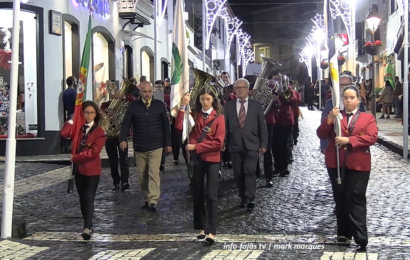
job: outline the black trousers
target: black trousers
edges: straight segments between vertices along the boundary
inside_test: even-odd
[[[274,164],[275,170],[281,172],[287,169],[288,165],[288,156],[289,152],[288,147],[288,141],[289,137],[292,133],[292,127],[284,127],[280,125],[276,124],[273,128],[272,135],[272,140],[271,147],[274,159]]]
[[[254,201],[256,192],[256,175],[255,177],[256,164],[258,160],[258,151],[250,151],[246,149],[240,152],[231,153],[232,164],[234,176],[239,193],[239,197],[243,198],[247,197],[250,202]]]
[[[265,179],[269,181],[272,179],[273,174],[273,170],[272,168],[273,164],[272,157],[272,136],[274,124],[267,124],[268,140],[268,146],[266,151],[264,155],[264,167]]]
[[[219,167],[220,163],[209,162],[205,162],[201,160],[198,155],[198,165],[194,166],[193,173],[192,185],[193,195],[193,207],[194,225],[194,229],[204,230],[206,234],[216,234],[217,219],[218,207],[218,198],[217,194],[219,177]],[[207,184],[206,199],[206,205],[205,207],[204,192],[204,184],[205,174],[207,179],[206,184]]]
[[[94,213],[94,200],[96,192],[100,179],[100,175],[92,176],[87,176],[83,175],[77,171],[75,177],[75,181],[80,200],[80,204],[81,210],[83,216],[84,224],[84,228],[93,228],[93,223],[92,221]]]
[[[328,168],[328,174],[332,184],[333,194],[336,204],[337,228],[338,226],[337,235],[340,236],[344,236],[350,239],[354,237],[356,243],[362,246],[366,246],[368,242],[368,238],[366,222],[366,191],[369,178],[370,172],[357,171],[346,168],[342,177],[341,175],[342,182],[339,186],[336,181],[337,175],[337,169]]]
[[[295,146],[297,143],[297,138],[298,140],[300,130],[299,129],[298,118],[295,118],[295,124],[292,128],[293,136],[293,140]]]
[[[128,183],[129,173],[128,152],[128,148],[123,151],[120,149],[119,144],[119,140],[118,138],[114,138],[112,139],[107,139],[105,145],[107,154],[109,158],[111,173],[111,175],[113,179],[114,184],[124,183]],[[120,177],[118,169],[118,154],[120,159],[121,177]]]
[[[308,105],[308,109],[313,109],[313,97],[308,97],[307,100]]]
[[[291,127],[291,132],[288,136],[287,146],[288,150],[288,161],[292,158],[293,160],[293,148],[294,144],[293,133],[293,128],[295,127]]]

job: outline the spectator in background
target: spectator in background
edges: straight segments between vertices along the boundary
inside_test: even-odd
[[[170,78],[165,78],[164,83],[165,81],[164,86],[163,94],[164,92],[164,94],[169,96],[171,91],[170,80]]]
[[[66,79],[67,89],[64,91],[63,96],[63,101],[65,117],[67,120],[72,118],[72,117],[74,113],[75,103],[77,92],[76,94],[77,80],[74,76],[71,76]]]
[[[403,93],[403,86],[399,79],[400,78],[396,76],[394,79],[395,83],[395,89],[393,92],[393,98],[395,109],[395,118],[402,118],[402,111],[400,107],[400,103],[399,96],[401,96]]]

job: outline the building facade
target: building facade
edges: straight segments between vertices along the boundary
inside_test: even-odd
[[[66,119],[64,115],[62,97],[64,91],[67,87],[65,81],[67,77],[73,75],[78,79],[80,64],[88,28],[89,9],[87,7],[90,3],[94,9],[91,30],[91,58],[86,93],[87,100],[93,100],[99,104],[108,100],[108,92],[118,90],[121,86],[122,78],[146,76],[152,82],[172,76],[173,7],[176,1],[169,1],[164,19],[158,29],[157,62],[154,61],[154,32],[153,5],[150,0],[139,0],[131,19],[121,12],[121,3],[129,0],[114,1],[110,0],[31,0],[26,4],[21,4],[19,57],[20,61],[18,83],[19,90],[17,120],[17,155],[35,155],[58,154],[62,152],[63,146],[59,132]],[[12,41],[13,0],[0,0],[0,37],[4,40],[0,44],[0,135],[0,155],[5,153],[7,133],[10,74],[10,59],[13,48]],[[219,26],[216,34],[211,37],[211,47],[208,53],[205,71],[215,76],[227,68],[231,70],[234,66],[212,62],[224,58],[227,50],[225,46],[226,39],[220,35],[227,32],[219,20],[214,26]],[[201,49],[194,44],[195,32],[187,19],[187,36],[189,43],[189,62],[191,67],[203,69]],[[187,1],[186,7],[194,5]]]

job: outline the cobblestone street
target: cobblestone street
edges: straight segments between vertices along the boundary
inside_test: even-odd
[[[161,197],[156,214],[139,208],[143,202],[138,189],[138,178],[135,173],[135,167],[131,167],[130,190],[111,192],[112,182],[109,169],[104,167],[96,197],[93,239],[85,243],[81,238],[82,222],[77,192],[66,194],[69,166],[43,163],[18,163],[16,167],[14,214],[26,218],[29,235],[24,239],[0,240],[0,259],[192,259],[410,259],[410,232],[408,215],[410,211],[410,188],[408,184],[409,164],[398,155],[378,144],[372,147],[372,170],[367,191],[367,225],[370,238],[367,253],[357,253],[351,248],[334,244],[336,236],[336,218],[333,213],[334,203],[330,184],[316,134],[321,112],[302,108],[304,119],[299,122],[301,131],[298,144],[294,149],[294,162],[290,165],[290,177],[274,177],[274,188],[265,188],[264,177],[259,179],[255,210],[252,214],[239,208],[239,199],[231,170],[223,168],[219,191],[219,223],[216,243],[211,247],[205,247],[195,240],[192,217],[192,199],[185,168],[180,155],[180,164],[175,166],[171,155],[167,156],[165,170],[161,175]],[[2,201],[4,166],[4,162],[0,166],[0,200]]]

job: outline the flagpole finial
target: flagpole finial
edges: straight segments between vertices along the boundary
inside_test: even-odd
[[[88,7],[89,11],[89,15],[93,16],[94,10],[93,5],[92,7],[91,2]]]

